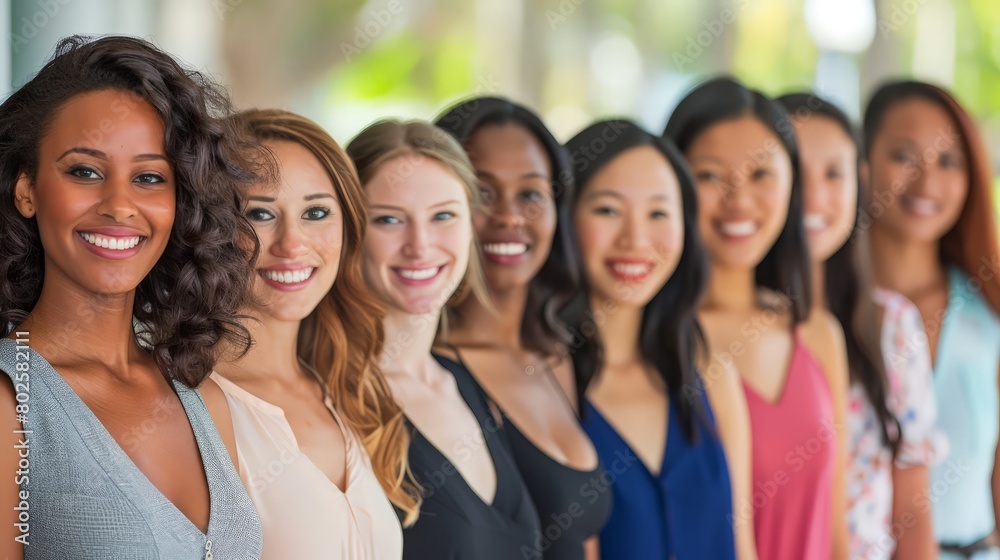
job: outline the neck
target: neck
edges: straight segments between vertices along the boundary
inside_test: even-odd
[[[712,272],[710,283],[702,302],[702,308],[707,310],[744,311],[754,309],[757,305],[755,276],[753,268],[732,268],[716,267]]]
[[[495,311],[485,308],[477,298],[470,298],[458,309],[463,323],[450,336],[456,345],[499,345],[512,350],[522,349],[521,328],[528,295],[527,287],[501,292],[491,292],[491,298]]]
[[[95,363],[105,366],[108,370],[124,377],[128,376],[130,359],[142,351],[135,339],[133,320],[134,290],[121,294],[105,295],[88,292],[64,277],[53,274],[45,277],[39,299],[25,321],[16,330],[28,333],[29,345],[38,351],[53,365],[78,362]]]
[[[254,343],[249,351],[242,357],[218,364],[217,369],[220,373],[235,381],[245,381],[267,379],[287,382],[298,379],[302,374],[297,354],[297,346],[300,321],[282,321],[267,317],[262,317],[258,312],[245,310],[243,313],[253,318],[244,322],[251,334]]]
[[[380,365],[384,374],[390,380],[394,377],[413,377],[429,384],[433,382],[436,364],[431,355],[440,319],[439,312],[418,315],[404,313],[391,309],[383,320],[385,341],[380,359]]]
[[[871,233],[871,242],[874,274],[878,285],[910,297],[915,296],[946,281],[945,269],[939,257],[939,242],[918,242],[900,238],[873,226]]]
[[[595,297],[591,297],[591,309],[598,310],[611,309],[605,313],[596,313],[604,319],[597,322],[599,335],[603,342],[604,368],[612,370],[643,363],[639,342],[643,308],[616,304],[612,306],[605,300],[600,300]]]
[[[825,287],[825,274],[826,266],[824,262],[813,262],[812,271],[812,304],[814,309],[828,310],[829,306],[826,296]]]

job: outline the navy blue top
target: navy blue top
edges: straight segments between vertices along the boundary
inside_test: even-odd
[[[628,444],[588,400],[587,413],[582,423],[596,448],[611,484],[613,500],[611,515],[600,535],[601,560],[733,560],[735,556],[735,540],[731,523],[732,497],[728,468],[721,442],[703,423],[697,423],[699,435],[697,444],[692,444],[685,434],[675,405],[670,407],[666,448],[658,475],[654,476],[641,461]],[[706,400],[704,405],[712,421],[710,408]]]

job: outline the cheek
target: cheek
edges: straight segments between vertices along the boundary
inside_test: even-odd
[[[553,207],[549,206],[543,210],[539,209],[537,217],[535,217],[529,222],[530,228],[534,231],[536,239],[541,243],[546,244],[550,243],[555,233],[557,222],[556,212]]]
[[[176,211],[176,196],[174,191],[172,190],[145,196],[140,199],[138,204],[154,228],[167,229],[172,228],[174,222]]]

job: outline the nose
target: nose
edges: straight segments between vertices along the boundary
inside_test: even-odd
[[[124,176],[120,178],[110,178],[105,183],[101,191],[101,201],[96,209],[98,213],[120,223],[137,215],[138,211],[133,198],[134,192],[131,180]]]
[[[618,247],[624,250],[630,250],[644,248],[650,246],[648,230],[648,226],[645,219],[630,212],[625,218],[617,239],[617,243]]]
[[[289,221],[284,221],[279,227],[277,237],[272,244],[269,250],[271,254],[277,257],[293,259],[303,256],[309,252],[307,241],[308,237],[296,221],[293,220]]]
[[[403,247],[403,253],[407,258],[420,259],[426,254],[429,244],[430,233],[427,225],[420,223],[411,223],[406,232],[407,237],[406,242]]]
[[[505,197],[498,197],[491,206],[490,212],[492,223],[497,227],[504,229],[517,229],[525,225],[525,216],[523,210],[513,201]]]
[[[831,198],[831,190],[833,187],[826,185],[820,176],[810,175],[803,175],[803,179],[802,183],[803,191],[804,208],[807,213],[815,212],[819,212],[825,209],[829,203]]]

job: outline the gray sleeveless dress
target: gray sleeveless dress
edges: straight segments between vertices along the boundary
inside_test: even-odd
[[[13,381],[20,400],[26,392],[29,409],[22,428],[27,432],[28,462],[27,477],[21,481],[21,492],[29,492],[25,559],[66,560],[88,559],[237,560],[259,559],[262,546],[262,531],[259,519],[199,393],[175,381],[174,385],[191,424],[200,451],[210,490],[210,520],[206,536],[144,476],[97,418],[56,371],[40,355],[5,338],[0,340],[0,367]],[[16,364],[28,362],[28,384]]]

